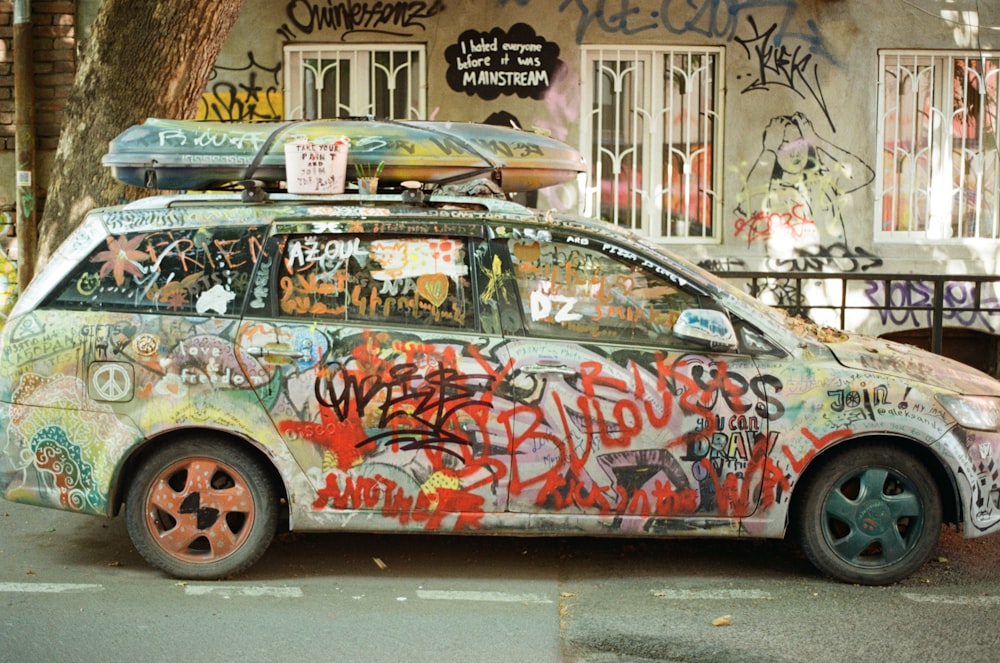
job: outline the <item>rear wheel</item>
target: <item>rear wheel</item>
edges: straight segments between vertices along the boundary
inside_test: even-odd
[[[937,487],[927,469],[911,455],[890,445],[874,444],[854,448],[832,458],[823,465],[808,486],[796,516],[800,543],[806,555],[817,568],[835,578],[847,582],[865,584],[888,584],[909,576],[923,565],[931,555],[939,537],[942,520],[942,507]]]
[[[158,449],[145,459],[131,483],[126,500],[126,518],[129,534],[139,553],[151,564],[178,578],[213,579],[241,573],[257,561],[269,545],[275,533],[278,513],[276,491],[269,477],[257,459],[246,450],[228,441],[206,437],[187,440]]]

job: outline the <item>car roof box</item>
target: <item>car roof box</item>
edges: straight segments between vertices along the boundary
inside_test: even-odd
[[[112,169],[113,177],[129,185],[164,190],[200,190],[224,188],[234,183],[252,179],[264,182],[268,188],[279,188],[286,179],[285,144],[294,142],[331,143],[346,137],[350,141],[346,177],[351,182],[361,173],[380,168],[378,186],[392,188],[412,179],[426,185],[440,185],[488,177],[505,193],[534,190],[572,180],[586,168],[578,151],[547,136],[511,128],[471,123],[379,120],[370,118],[333,119],[276,123],[225,123],[151,118],[129,128],[113,139],[101,163]]]

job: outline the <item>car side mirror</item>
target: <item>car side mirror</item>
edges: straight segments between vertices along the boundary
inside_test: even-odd
[[[734,351],[738,349],[738,340],[734,329],[727,315],[721,311],[710,309],[687,309],[682,312],[673,326],[672,332],[675,337],[709,347],[714,350]]]

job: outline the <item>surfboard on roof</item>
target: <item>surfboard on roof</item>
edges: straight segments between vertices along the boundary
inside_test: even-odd
[[[164,190],[201,190],[222,188],[242,180],[257,179],[276,189],[286,179],[284,144],[303,140],[326,144],[345,137],[350,140],[347,175],[349,182],[357,178],[357,166],[376,167],[381,163],[380,186],[390,188],[410,179],[434,186],[488,177],[505,193],[535,190],[569,181],[585,170],[583,159],[575,149],[549,137],[512,128],[470,123],[363,119],[333,119],[276,123],[226,123],[152,118],[131,127],[114,138],[101,162],[112,169],[113,177],[129,185]]]

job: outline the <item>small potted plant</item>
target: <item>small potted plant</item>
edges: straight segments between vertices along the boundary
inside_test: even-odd
[[[359,193],[364,194],[377,194],[378,180],[384,166],[384,162],[380,161],[377,165],[365,164],[356,164],[355,168],[356,170]]]

